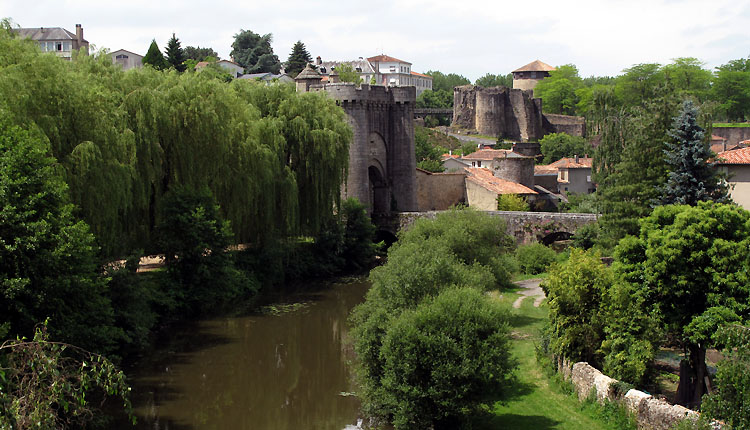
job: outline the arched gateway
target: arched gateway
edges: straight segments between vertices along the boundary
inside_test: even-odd
[[[347,182],[342,189],[343,197],[355,197],[368,207],[369,214],[381,216],[392,212],[413,211],[417,209],[416,188],[416,164],[414,146],[414,108],[416,93],[415,87],[388,87],[340,83],[320,84],[320,74],[308,67],[296,78],[298,91],[324,91],[344,109],[353,131],[353,139],[349,151],[349,166]]]

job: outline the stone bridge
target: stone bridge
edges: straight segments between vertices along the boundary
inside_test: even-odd
[[[548,244],[558,240],[569,239],[582,226],[596,222],[599,214],[573,213],[534,212],[493,211],[483,211],[490,215],[500,217],[505,220],[508,234],[515,238],[518,244],[540,242]],[[379,235],[380,239],[388,239],[389,234],[395,236],[401,229],[406,229],[419,218],[426,218],[433,219],[441,211],[430,211],[426,212],[403,212],[395,213],[390,216],[373,217],[373,221],[380,231]]]
[[[448,123],[452,122],[453,118],[453,108],[446,109],[432,108],[414,108],[414,119],[423,119],[429,116],[440,118],[446,118]]]

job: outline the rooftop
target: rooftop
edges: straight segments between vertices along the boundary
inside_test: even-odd
[[[463,157],[463,159],[467,160],[484,160],[491,161],[499,157],[504,157],[512,150],[502,149],[497,150],[493,149],[481,149]]]
[[[569,168],[567,169],[576,168],[592,168],[592,163],[593,159],[589,157],[587,158],[583,157],[579,157],[577,163],[575,157],[566,157],[554,162],[547,166],[553,167],[557,169],[562,168]]]
[[[412,63],[395,58],[387,55],[382,54],[377,56],[367,58],[368,61],[373,62],[396,62],[400,63],[409,64],[411,65]]]
[[[500,194],[538,194],[537,192],[521,184],[502,179],[494,176],[490,170],[482,168],[473,168],[467,167],[465,169],[467,173],[466,180],[476,184],[490,191]]]
[[[716,164],[725,165],[746,165],[750,164],[750,147],[744,147],[746,148],[741,148],[722,152],[718,153],[716,159]]]
[[[423,77],[427,78],[432,79],[432,76],[424,74],[411,71],[411,75]]]
[[[19,28],[14,30],[21,38],[29,38],[35,41],[45,41],[68,40],[77,40],[76,34],[60,27],[37,27],[33,28]],[[83,42],[88,43],[87,41],[83,40]]]
[[[555,68],[539,60],[536,60],[520,68],[513,71],[512,73],[521,72],[525,72],[538,71],[547,72],[555,70]]]

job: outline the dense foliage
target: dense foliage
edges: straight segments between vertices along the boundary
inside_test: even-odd
[[[281,63],[271,47],[272,37],[270,33],[262,36],[250,30],[240,30],[239,33],[235,34],[230,55],[238,64],[245,68],[245,73],[249,74],[267,72],[278,74],[281,67]]]
[[[716,377],[717,392],[705,397],[701,407],[702,412],[711,418],[723,421],[734,429],[743,429],[750,428],[750,371],[750,326],[731,325],[723,328],[715,335],[715,339],[723,348],[724,359],[718,363]]]
[[[191,59],[197,62],[203,61],[207,61],[209,59],[218,59],[219,57],[218,53],[213,49],[208,47],[202,48],[200,46],[196,47],[190,46],[186,46],[183,50],[186,59]]]
[[[511,88],[513,87],[513,77],[511,73],[504,75],[497,75],[488,73],[483,76],[477,79],[474,84],[486,88],[500,86]]]
[[[106,55],[83,57],[74,62],[65,62],[53,56],[40,54],[35,45],[0,34],[0,102],[11,122],[33,131],[49,142],[51,153],[62,165],[73,201],[94,233],[106,255],[128,255],[132,249],[148,248],[154,229],[161,221],[164,194],[174,186],[208,187],[221,208],[223,218],[230,220],[235,241],[262,241],[276,234],[316,233],[338,200],[348,160],[348,144],[352,135],[342,110],[322,94],[297,95],[292,86],[235,81],[228,85],[210,73],[190,74],[163,73],[149,68],[121,72]]]
[[[587,142],[583,137],[570,135],[566,133],[551,133],[546,135],[539,141],[543,158],[540,164],[549,164],[559,160],[565,157],[572,157],[576,155],[583,156],[594,154],[594,149],[591,144]]]
[[[529,211],[530,206],[524,197],[516,194],[499,194],[497,197],[497,210],[502,211]]]
[[[361,394],[366,411],[373,416],[392,422],[400,429],[432,424],[437,427],[454,425],[480,402],[481,394],[500,388],[498,384],[506,379],[514,364],[508,357],[506,317],[479,293],[491,288],[508,284],[514,265],[509,253],[513,245],[512,239],[505,234],[501,220],[470,210],[454,210],[439,214],[435,220],[418,220],[389,250],[387,264],[372,270],[370,276],[372,283],[365,302],[352,312],[353,334]],[[477,293],[462,291],[473,288]],[[483,366],[491,366],[486,373]]]
[[[533,244],[520,245],[516,251],[516,258],[519,268],[522,273],[531,275],[546,272],[551,265],[556,261],[557,255],[554,250],[540,243],[531,243]]]

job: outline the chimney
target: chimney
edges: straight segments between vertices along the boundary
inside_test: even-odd
[[[45,31],[44,27],[42,27],[40,28],[41,32],[42,33],[46,32]]]
[[[574,161],[577,165],[579,162],[579,155],[575,154],[577,155],[574,155]]]
[[[79,47],[81,46],[84,39],[83,36],[83,32],[82,25],[80,24],[76,24],[76,37]]]
[[[723,142],[723,151],[726,151],[727,150],[727,146],[726,139],[723,139],[722,144]]]
[[[322,60],[320,56],[317,56],[316,58],[316,62],[315,64],[319,66],[322,64]]]

